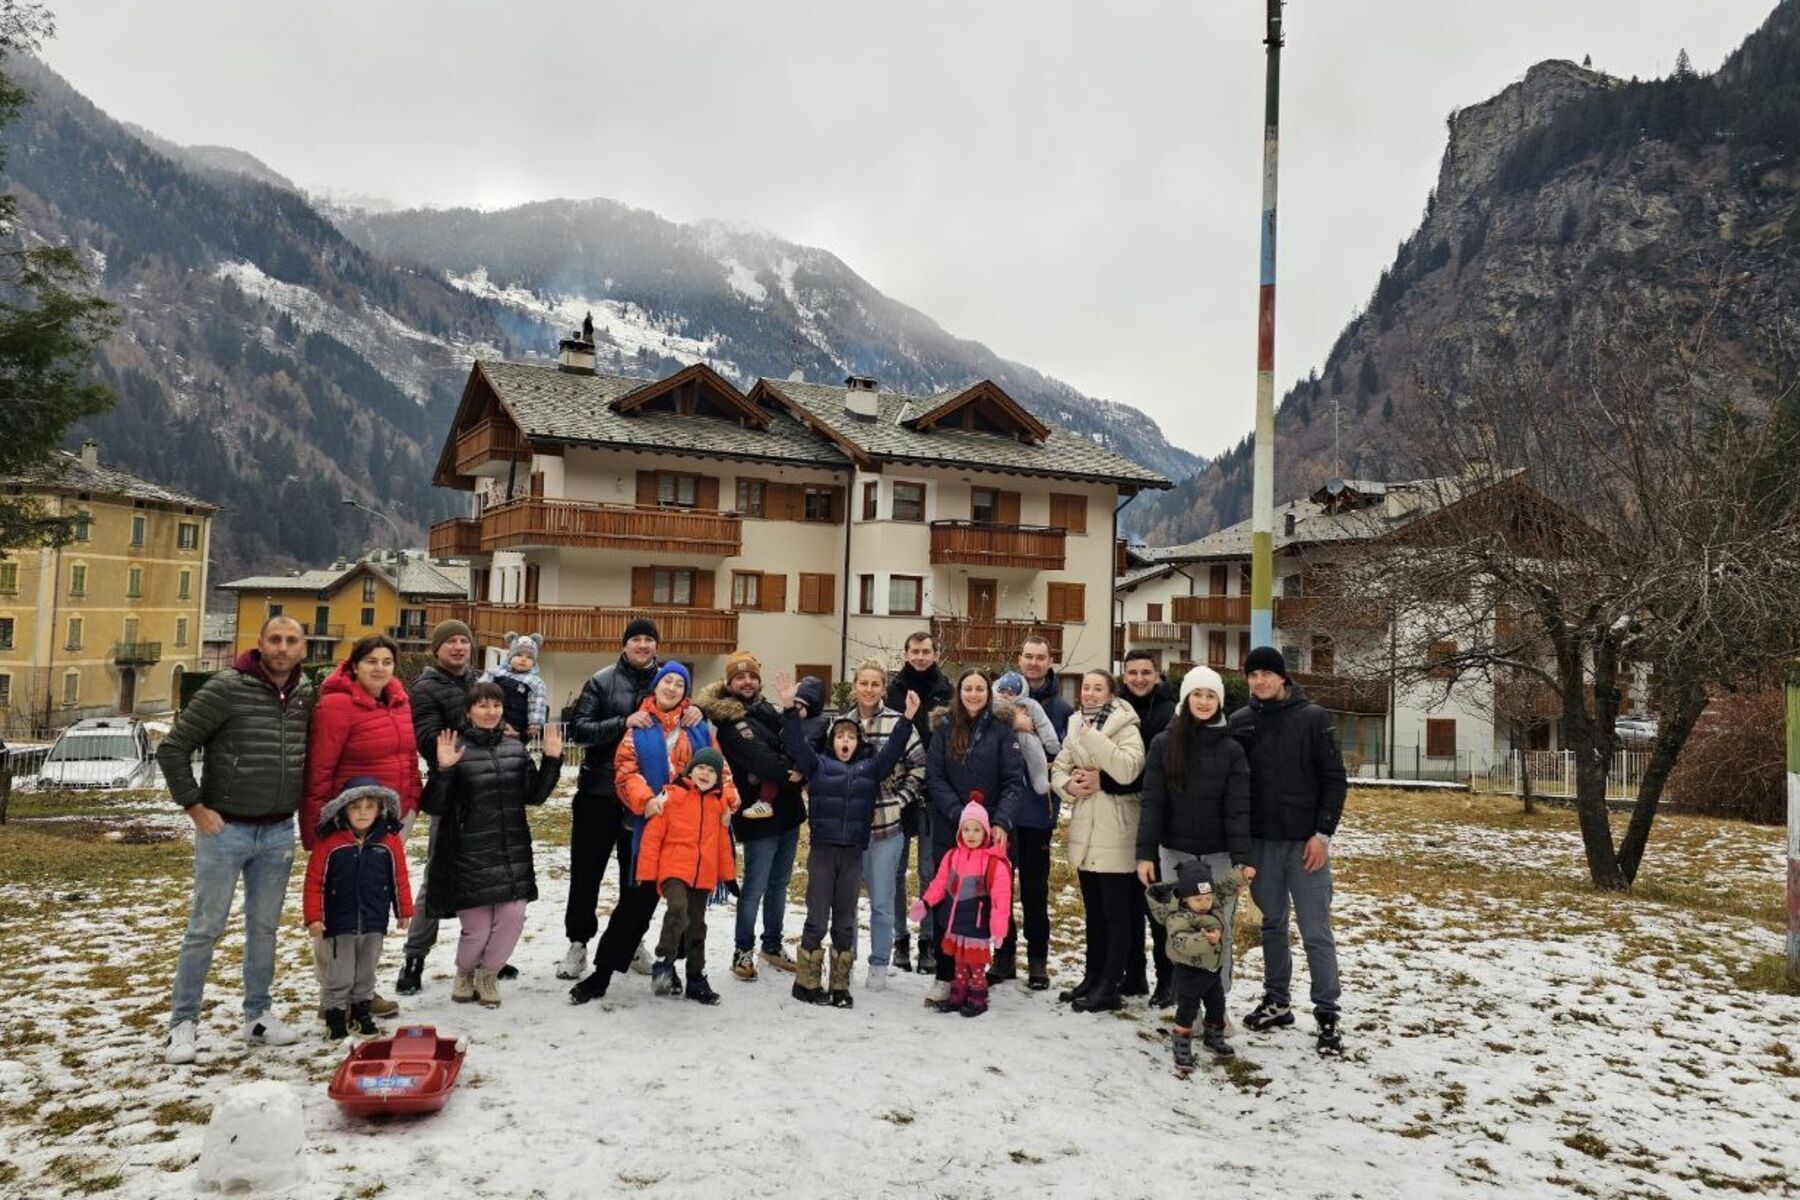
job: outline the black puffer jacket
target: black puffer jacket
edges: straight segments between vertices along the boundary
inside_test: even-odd
[[[1330,713],[1307,699],[1299,684],[1289,684],[1289,697],[1264,703],[1253,699],[1230,716],[1230,731],[1247,753],[1251,775],[1251,831],[1253,838],[1297,841],[1334,833],[1342,813],[1347,790],[1347,778]]]
[[[932,732],[934,714],[950,705],[954,689],[952,682],[935,663],[928,672],[919,672],[910,666],[903,666],[890,679],[885,698],[886,706],[897,712],[904,712],[907,692],[919,692],[920,706],[913,722],[922,742],[928,745]]]
[[[157,749],[157,762],[177,807],[187,808],[201,802],[224,818],[253,821],[275,820],[298,811],[303,798],[305,755],[316,692],[303,673],[296,668],[285,694],[279,693],[261,666],[259,651],[247,650],[234,665],[209,679],[182,711]],[[204,746],[203,776],[196,782],[191,755]]]
[[[654,660],[647,668],[635,668],[622,653],[617,662],[599,670],[586,682],[570,716],[566,737],[569,743],[585,747],[576,793],[577,802],[596,798],[617,799],[613,765],[617,748],[626,731],[626,719],[636,712],[650,692],[658,666]]]
[[[740,807],[732,821],[733,835],[741,842],[776,836],[796,828],[806,820],[806,808],[802,796],[804,784],[790,779],[788,773],[795,765],[782,746],[782,713],[760,695],[749,705],[730,692],[722,681],[703,687],[694,701],[715,728],[718,747],[726,759],[738,792]],[[774,812],[765,818],[746,818],[743,811],[759,801],[769,803]]]
[[[464,722],[464,706],[468,691],[480,677],[480,672],[471,665],[460,676],[451,674],[435,663],[423,670],[408,690],[415,744],[419,754],[435,773],[437,737],[443,729],[456,729]]]
[[[464,754],[456,766],[438,772],[426,787],[421,806],[442,823],[438,847],[429,864],[426,892],[431,915],[444,919],[464,909],[537,898],[531,836],[525,808],[545,802],[560,775],[561,759],[545,757],[535,768],[523,742],[500,731],[469,728],[460,731]]]
[[[932,844],[939,858],[954,846],[963,807],[970,802],[972,792],[980,792],[992,825],[1011,832],[1026,792],[1025,773],[1016,732],[987,713],[976,724],[967,754],[960,761],[948,754],[947,743],[951,719],[947,714],[936,726],[927,753],[927,794],[932,813]]]
[[[1210,725],[1186,723],[1186,757],[1179,788],[1171,788],[1165,767],[1170,742],[1182,732],[1182,724],[1175,724],[1151,740],[1146,756],[1137,844],[1137,859],[1157,863],[1159,846],[1195,855],[1229,853],[1234,864],[1250,863],[1250,778],[1247,757],[1222,718]]]

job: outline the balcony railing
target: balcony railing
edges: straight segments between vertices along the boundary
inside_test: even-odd
[[[468,558],[482,553],[481,538],[481,521],[471,518],[456,518],[434,524],[430,529],[429,552],[433,558]]]
[[[1294,629],[1340,630],[1345,629],[1375,630],[1386,629],[1387,614],[1370,602],[1344,596],[1317,596],[1278,597],[1274,599],[1274,625],[1281,628]]]
[[[954,520],[932,521],[930,529],[930,562],[934,564],[961,564],[985,567],[1019,568],[1031,570],[1062,570],[1066,561],[1066,533],[1064,529]]]
[[[1290,676],[1306,693],[1310,700],[1329,710],[1348,713],[1380,715],[1389,712],[1389,685],[1386,679],[1366,679],[1330,674],[1296,673]]]
[[[1062,660],[1063,626],[1028,620],[992,620],[982,621],[934,617],[931,621],[931,632],[945,659],[963,665],[990,662],[1012,662],[1026,637],[1042,636],[1048,643],[1053,663]]]
[[[483,645],[503,647],[508,631],[527,630],[543,632],[546,652],[617,653],[626,624],[640,616],[652,616],[660,633],[659,652],[664,658],[728,654],[737,644],[738,614],[730,611],[686,608],[639,609],[560,605],[514,605],[456,602],[426,605],[428,626],[452,617],[467,622]]]
[[[742,547],[742,521],[739,514],[648,505],[627,505],[532,497],[509,501],[486,511],[481,519],[481,551],[553,547],[624,550],[647,553],[685,553],[724,558],[740,554]]]
[[[1176,622],[1186,624],[1225,625],[1249,625],[1250,602],[1248,596],[1178,596],[1173,599],[1172,614]]]
[[[399,645],[403,651],[416,651],[425,649],[429,646],[430,626],[404,626],[388,627],[386,634]]]
[[[309,640],[328,640],[332,641],[341,640],[344,636],[344,624],[331,624],[321,625],[308,623],[302,626],[305,636]]]
[[[455,442],[454,455],[456,472],[461,475],[470,475],[493,463],[503,464],[530,459],[531,448],[521,440],[517,426],[508,420],[489,418],[458,435]]]
[[[1135,621],[1129,623],[1129,640],[1134,645],[1149,643],[1186,643],[1189,637],[1190,627],[1185,624],[1170,622]]]
[[[123,642],[114,645],[112,658],[115,665],[126,666],[153,665],[161,660],[161,642]]]

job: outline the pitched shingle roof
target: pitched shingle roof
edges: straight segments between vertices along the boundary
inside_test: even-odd
[[[813,434],[787,414],[776,414],[765,429],[750,428],[724,419],[699,419],[661,410],[622,415],[611,407],[614,402],[652,382],[640,378],[567,372],[554,367],[484,360],[475,365],[530,438],[535,440],[761,459],[844,469],[850,462],[838,448]]]
[[[56,449],[49,461],[35,469],[1,479],[2,483],[63,489],[195,508],[210,513],[218,510],[216,505],[102,464],[92,467],[83,464],[78,454]]]
[[[1114,483],[1137,488],[1167,488],[1173,485],[1165,477],[1077,434],[1053,426],[1043,443],[1026,442],[997,434],[940,428],[923,431],[908,428],[901,422],[936,409],[961,391],[915,398],[888,391],[877,392],[878,413],[872,418],[859,417],[845,410],[843,387],[763,378],[761,385],[797,406],[839,436],[873,458],[926,464],[945,463],[1010,473]]]
[[[462,598],[467,595],[466,568],[461,569],[464,580],[455,579],[456,567],[434,565],[427,560],[408,556],[397,571],[393,561],[361,561],[343,566],[309,570],[280,575],[253,576],[217,585],[226,590],[328,592],[336,589],[344,580],[366,567],[376,572],[403,595],[423,595]]]

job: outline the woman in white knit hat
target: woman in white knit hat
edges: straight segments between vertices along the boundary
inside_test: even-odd
[[[1155,880],[1158,867],[1164,880],[1174,879],[1181,862],[1196,858],[1204,859],[1215,878],[1223,878],[1236,866],[1241,866],[1246,882],[1255,875],[1251,860],[1249,768],[1244,751],[1228,730],[1224,706],[1224,687],[1220,675],[1208,666],[1195,666],[1182,678],[1176,715],[1169,727],[1152,740],[1146,753],[1136,854],[1138,878],[1146,888]],[[1226,929],[1233,929],[1235,898],[1226,901],[1220,914]],[[1226,954],[1221,969],[1222,986],[1229,993],[1232,955]]]

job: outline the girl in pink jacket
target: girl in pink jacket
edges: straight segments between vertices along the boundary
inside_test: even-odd
[[[914,923],[923,919],[928,907],[935,908],[935,926],[944,931],[940,951],[955,961],[955,972],[949,997],[934,1006],[940,1013],[959,1012],[966,1017],[976,1017],[988,1010],[988,987],[986,976],[992,947],[1005,939],[1011,910],[1012,872],[1006,853],[993,845],[988,815],[980,793],[972,794],[960,817],[957,845],[943,858],[934,880],[908,911]]]

